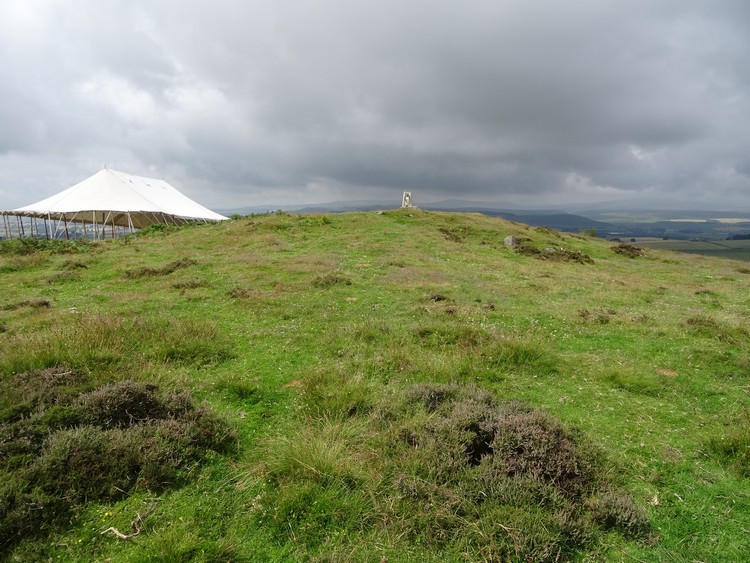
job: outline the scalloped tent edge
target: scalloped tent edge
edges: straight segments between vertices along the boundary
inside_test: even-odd
[[[97,240],[109,237],[114,238],[157,223],[177,225],[195,221],[210,222],[223,221],[227,218],[206,208],[187,197],[165,181],[138,176],[105,168],[81,182],[50,197],[30,205],[12,210],[0,211],[6,238],[30,237],[53,238],[92,238]]]

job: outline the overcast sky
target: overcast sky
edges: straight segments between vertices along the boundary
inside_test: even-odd
[[[207,207],[224,209],[263,204],[309,203],[339,200],[393,200],[397,207],[403,190],[413,191],[415,203],[460,198],[518,207],[617,200],[693,202],[715,208],[750,208],[750,1],[744,0],[246,0],[0,0],[0,209],[30,204],[82,180],[105,166],[133,174],[162,178]]]

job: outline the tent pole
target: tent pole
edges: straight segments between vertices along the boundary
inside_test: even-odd
[[[112,215],[110,210],[104,218],[103,222],[102,233],[102,239],[104,240],[106,236],[106,225],[107,219],[112,219],[113,221]]]
[[[48,215],[44,218],[45,232],[45,236],[48,241],[50,239],[49,230],[48,220],[49,218],[49,212]]]
[[[103,213],[103,217],[101,230],[101,235],[100,240],[104,240],[105,239],[106,229],[106,223],[107,217]]]
[[[65,214],[63,214],[64,228],[65,236],[66,240],[70,240],[69,239],[68,222]]]
[[[17,222],[19,227],[19,231],[22,239],[23,238],[25,237],[22,218],[19,216],[17,216]]]
[[[5,230],[6,234],[6,238],[9,239],[11,238],[8,217],[7,215],[3,214]]]

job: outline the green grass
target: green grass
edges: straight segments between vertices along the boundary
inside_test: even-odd
[[[189,460],[170,487],[120,487],[127,494],[87,498],[69,507],[66,520],[45,520],[37,535],[16,537],[2,555],[11,560],[380,561],[555,560],[738,561],[750,550],[747,413],[750,373],[748,276],[742,262],[651,249],[633,258],[614,252],[606,241],[524,226],[479,215],[401,211],[320,216],[258,215],[212,225],[150,231],[128,239],[61,249],[0,242],[0,412],[10,424],[28,424],[36,432],[56,428],[64,433],[47,447],[59,454],[78,438],[72,421],[92,423],[80,407],[95,390],[120,385],[156,385],[162,394],[186,391],[234,430],[238,447]],[[28,375],[38,369],[83,374],[68,391],[36,397]],[[33,463],[34,450],[2,461],[4,491],[28,476],[18,470]],[[524,239],[537,251],[515,252],[502,244],[508,234]],[[120,541],[108,528],[129,534],[138,514],[147,514],[135,539]],[[99,429],[124,447],[135,439],[119,427]],[[572,463],[583,477],[564,480],[561,469]],[[530,458],[494,452],[517,452],[523,443]],[[66,484],[53,472],[44,482]],[[137,439],[154,439],[141,429]],[[574,490],[556,488],[567,480]]]

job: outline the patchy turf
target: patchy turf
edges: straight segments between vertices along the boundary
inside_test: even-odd
[[[745,446],[750,325],[746,313],[750,279],[737,262],[651,250],[636,259],[611,251],[611,242],[474,215],[412,210],[320,216],[258,215],[212,225],[150,229],[135,236],[56,254],[46,247],[0,253],[0,375],[3,440],[1,497],[20,523],[3,556],[11,560],[109,560],[428,561],[541,560],[740,561],[750,549],[746,531],[750,505]],[[208,445],[216,420],[232,444]],[[510,236],[540,252],[524,254],[504,245]],[[50,306],[32,306],[30,299],[45,300]]]

